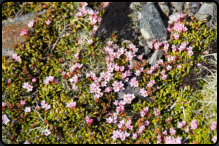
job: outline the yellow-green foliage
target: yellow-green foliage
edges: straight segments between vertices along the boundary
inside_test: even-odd
[[[94,100],[93,96],[90,92],[90,85],[93,81],[86,79],[86,74],[93,70],[98,76],[100,72],[106,70],[104,48],[107,42],[101,42],[98,38],[94,38],[89,32],[92,30],[92,26],[83,19],[79,19],[76,21],[74,17],[80,4],[73,2],[62,2],[58,3],[45,3],[51,6],[42,17],[37,16],[35,19],[34,31],[31,37],[27,38],[25,44],[19,45],[15,48],[15,52],[21,57],[21,64],[10,58],[3,62],[5,67],[2,71],[2,99],[6,104],[5,108],[2,112],[2,115],[6,114],[11,121],[6,125],[3,125],[2,138],[4,143],[23,143],[28,140],[31,143],[73,143],[77,144],[114,143],[157,143],[157,135],[166,129],[168,132],[170,127],[177,127],[177,122],[184,120],[189,124],[193,119],[198,119],[198,128],[191,132],[186,132],[178,128],[176,136],[182,137],[184,142],[189,143],[212,143],[211,139],[213,134],[208,125],[204,124],[205,118],[199,115],[195,115],[191,110],[198,110],[202,104],[190,99],[194,90],[189,82],[184,82],[191,79],[191,75],[197,72],[196,62],[204,63],[205,59],[199,55],[207,48],[207,46],[216,40],[217,35],[215,30],[211,30],[202,22],[195,21],[188,19],[183,22],[189,21],[188,27],[188,31],[180,34],[180,39],[176,40],[170,40],[169,44],[174,44],[179,45],[187,40],[193,48],[194,52],[194,56],[190,56],[185,52],[172,53],[171,48],[163,58],[164,61],[163,68],[168,64],[167,55],[178,56],[182,57],[172,62],[172,70],[168,72],[166,80],[161,80],[159,76],[162,69],[160,68],[157,75],[148,75],[144,73],[139,81],[139,88],[146,87],[150,80],[156,80],[156,84],[159,85],[159,89],[153,87],[149,97],[151,101],[145,101],[137,99],[133,100],[132,104],[125,106],[128,112],[118,115],[123,119],[132,119],[133,129],[129,131],[137,133],[142,121],[149,120],[150,124],[141,135],[135,140],[129,137],[124,141],[111,139],[112,132],[117,129],[117,124],[110,124],[106,122],[107,114],[116,109],[112,102],[115,101],[117,94],[112,92],[104,94],[102,98],[98,100]],[[74,75],[82,74],[77,85],[78,89],[73,90],[68,80],[73,76],[68,69],[76,62],[83,64],[82,68],[77,70]],[[84,32],[89,36],[83,40],[93,39],[93,44],[89,45],[85,43],[81,45],[78,44],[78,39],[83,36]],[[44,109],[35,109],[43,99],[52,107],[47,111]],[[128,63],[124,55],[114,61],[119,65],[123,65],[127,67]],[[140,111],[148,105],[150,118],[146,117],[140,118]],[[32,92],[27,92],[22,86],[24,82],[28,82],[35,87]],[[57,80],[46,86],[43,81],[49,76],[53,76]],[[118,44],[113,34],[111,40],[120,47],[128,48],[126,43]],[[120,73],[115,73],[110,84],[114,81],[122,79]],[[13,14],[6,15],[7,8],[5,6],[13,4],[4,3],[4,18],[12,17]],[[76,101],[77,105],[72,109],[65,106],[71,101]],[[87,115],[95,121],[92,125],[88,125],[85,121]],[[81,53],[78,61],[73,55],[77,53],[77,49],[80,49]],[[51,133],[48,137],[43,134],[45,129],[49,129]],[[31,107],[31,113],[25,113],[24,110],[27,106]],[[154,109],[160,109],[160,115],[156,117]],[[201,100],[203,95],[196,93],[195,98]],[[89,3],[97,8],[102,4],[98,3]],[[25,107],[20,104],[21,99],[26,102]],[[37,78],[37,82],[33,83],[31,81],[33,77]],[[45,20],[50,20],[51,24],[47,26]],[[182,65],[182,69],[176,69],[178,64]],[[152,67],[148,63],[144,68],[145,69]],[[100,11],[99,17],[103,16],[103,11]],[[65,77],[61,74],[66,71]],[[7,85],[10,78],[11,84]],[[17,6],[13,13],[17,11]],[[132,71],[136,70],[135,66]]]

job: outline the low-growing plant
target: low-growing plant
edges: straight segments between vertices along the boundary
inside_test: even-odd
[[[204,95],[200,92],[194,93],[197,88],[205,88],[203,84],[192,87],[192,78],[197,77],[197,63],[205,63],[205,59],[201,55],[207,48],[217,38],[216,31],[209,28],[203,23],[179,13],[178,20],[169,26],[171,40],[161,42],[154,40],[149,43],[150,49],[163,52],[161,59],[151,65],[145,60],[145,56],[138,54],[137,44],[127,41],[118,44],[116,33],[112,37],[103,42],[93,36],[101,23],[101,18],[109,2],[99,3],[71,3],[61,2],[59,3],[51,3],[45,14],[34,18],[33,34],[27,34],[26,42],[17,46],[12,58],[4,60],[2,74],[2,120],[2,134],[4,143],[61,143],[90,144],[108,144],[115,143],[119,144],[142,143],[215,143],[216,128],[214,122],[213,126],[205,123],[206,117],[195,113],[203,104],[197,101],[202,100]],[[119,93],[123,92],[128,85],[138,91],[139,95],[128,93],[119,98]]]

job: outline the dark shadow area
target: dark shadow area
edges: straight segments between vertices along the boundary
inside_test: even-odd
[[[104,15],[100,26],[97,31],[95,35],[95,37],[98,37],[103,41],[112,35],[113,32],[116,32],[119,38],[119,40],[125,39],[132,40],[137,38],[137,36],[135,30],[133,29],[133,25],[131,20],[128,16],[131,12],[131,10],[129,8],[130,2],[112,2],[108,7],[105,14]]]

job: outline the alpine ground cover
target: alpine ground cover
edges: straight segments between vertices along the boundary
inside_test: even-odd
[[[162,51],[162,58],[153,65],[147,63],[144,54],[140,54],[137,47],[138,41],[129,41],[119,42],[116,33],[106,40],[102,41],[94,36],[101,22],[101,18],[110,3],[97,2],[91,3],[66,3],[46,3],[50,6],[42,17],[36,16],[28,25],[33,32],[22,31],[21,35],[26,37],[26,42],[17,46],[14,55],[8,59],[3,58],[2,83],[2,139],[4,143],[108,143],[137,143],[215,143],[217,138],[216,106],[212,107],[206,104],[206,96],[215,100],[215,82],[214,87],[207,89],[208,80],[199,80],[201,68],[208,64],[208,59],[202,55],[217,38],[217,28],[212,30],[206,26],[204,21],[198,21],[179,12],[176,20],[167,29],[170,35],[170,40],[160,42],[154,39],[148,44],[153,51]],[[119,99],[118,94],[123,91],[128,85],[139,90],[140,96],[132,94],[125,94]],[[43,4],[34,7],[37,11]],[[214,116],[208,116],[212,109]],[[4,7],[5,12],[8,7]],[[215,79],[215,72],[213,73]]]

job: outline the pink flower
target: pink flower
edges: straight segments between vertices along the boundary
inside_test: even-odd
[[[120,82],[114,81],[113,85],[112,83],[114,92],[118,92],[124,90],[124,85],[121,80]]]
[[[32,20],[28,23],[28,27],[31,28],[34,26],[34,19]]]
[[[112,91],[112,87],[107,87],[106,89],[105,87],[105,92],[107,92],[107,93],[111,91]]]
[[[191,126],[191,129],[196,129],[198,127],[198,123],[196,119],[195,119],[190,122]]]
[[[123,99],[126,104],[131,104],[132,100],[135,98],[134,94],[128,94],[124,95]]]
[[[30,111],[31,113],[31,108],[29,107],[25,107],[25,112],[29,113]]]
[[[6,104],[3,102],[2,103],[2,109],[3,111]]]
[[[177,21],[180,19],[182,19],[186,17],[186,15],[180,12],[180,13],[177,14]]]
[[[85,120],[87,124],[92,124],[93,123],[93,119],[92,119],[88,116],[87,115]]]
[[[125,101],[120,101],[117,106],[116,109],[117,112],[123,112],[125,109],[124,105],[126,104]]]
[[[142,54],[137,57],[140,61],[141,60],[143,59],[143,55],[145,54]]]
[[[172,68],[173,67],[169,65],[166,67],[167,70],[171,70]]]
[[[90,40],[89,38],[88,43],[90,46],[93,42],[93,40],[91,39]]]
[[[166,80],[167,76],[166,74],[164,75],[162,75],[161,79],[164,80]]]
[[[76,107],[76,102],[71,101],[71,102],[67,104],[67,107],[72,108],[72,109]]]
[[[103,8],[105,8],[112,2],[102,2]]]
[[[106,118],[107,123],[112,123],[113,121],[112,117],[107,117],[109,118]]]
[[[132,139],[136,139],[137,138],[137,134],[136,133],[132,133]]]
[[[45,22],[47,26],[50,25],[51,21],[49,20],[45,21]]]
[[[175,135],[176,133],[176,131],[172,126],[169,130],[169,131],[171,135]]]
[[[216,143],[217,141],[217,136],[215,136],[211,139],[213,143]]]
[[[129,51],[125,53],[126,57],[127,62],[128,61],[131,61],[134,56],[134,54],[130,51]]]
[[[182,67],[181,64],[178,64],[177,67],[179,69]]]
[[[164,130],[162,133],[167,136],[167,130]]]
[[[13,59],[18,62],[21,62],[21,60],[20,56],[17,55],[17,53],[13,53],[12,56]]]
[[[119,66],[119,69],[121,72],[124,71],[125,67],[123,66]]]
[[[155,114],[154,112],[155,116],[158,116],[160,114],[160,110],[159,109],[155,109]]]
[[[7,116],[6,114],[4,115],[2,115],[2,123],[6,125],[10,122],[10,121]]]
[[[155,83],[155,81],[154,80],[150,80],[150,81],[147,85],[148,88],[151,88]]]
[[[139,134],[143,133],[143,132],[145,129],[145,125],[141,125],[143,126],[140,126],[138,132]]]
[[[34,83],[38,80],[35,78],[36,77],[32,78],[32,82]]]
[[[20,36],[23,36],[28,34],[28,31],[26,30],[22,30],[20,34]]]
[[[28,92],[32,91],[33,87],[34,86],[32,86],[27,82],[25,83],[24,83],[22,87],[28,90],[26,91]]]
[[[180,23],[175,23],[173,28],[171,29],[178,31],[176,32],[181,32],[179,33],[187,31],[187,29],[185,25],[179,22]]]
[[[46,129],[44,132],[45,135],[47,136],[51,134],[50,130]]]
[[[147,119],[144,124],[145,124],[147,127],[150,123]]]
[[[162,139],[161,134],[158,134],[157,138],[157,142],[158,144],[161,143]]]
[[[192,56],[193,55],[193,51],[189,50],[188,53],[189,56]]]
[[[145,97],[149,96],[148,95],[147,91],[145,89],[141,88],[140,90],[140,94]]]
[[[51,106],[47,104],[45,104],[45,109],[47,112],[48,108],[49,110]]]
[[[188,51],[192,51],[193,47],[189,46],[187,49]]]
[[[215,121],[213,122],[212,123],[210,128],[212,129],[210,130],[216,130],[217,126],[217,122]]]
[[[173,52],[176,52],[177,51],[177,47],[174,43],[174,45],[171,46],[173,47],[171,47]]]
[[[23,143],[26,144],[32,144],[27,140]]]
[[[20,103],[21,105],[25,105],[26,102],[23,100],[21,100]]]
[[[139,86],[139,84],[137,80],[136,81],[136,77],[132,78],[130,82],[130,86],[135,88]]]

